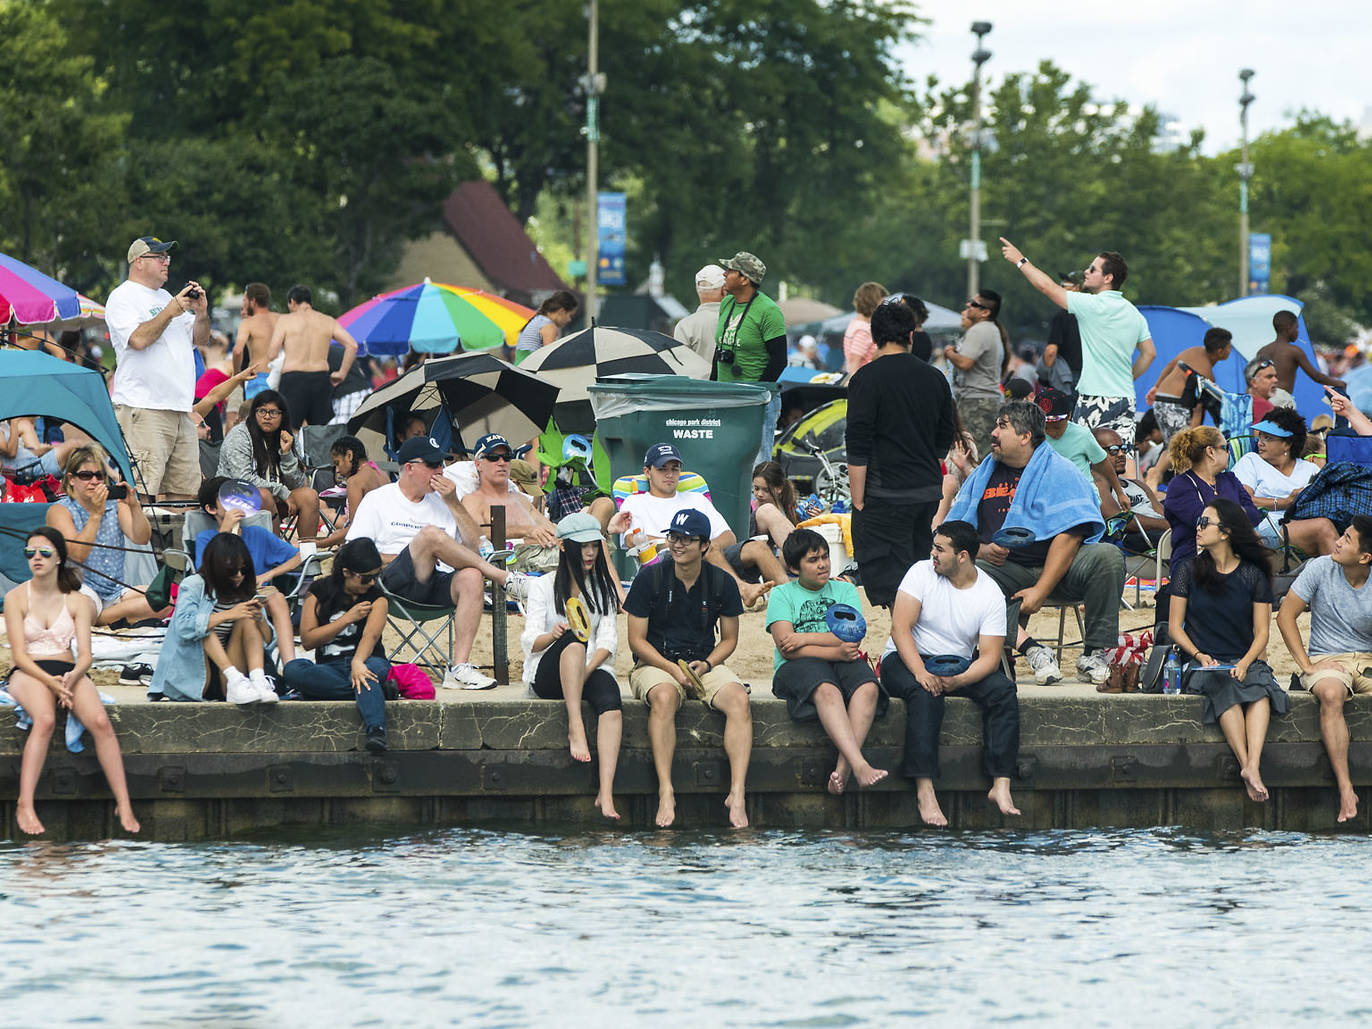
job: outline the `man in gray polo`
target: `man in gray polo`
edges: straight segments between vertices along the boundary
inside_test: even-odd
[[[724,290],[729,295],[722,301],[717,325],[714,379],[723,382],[775,383],[786,366],[786,341],[784,316],[775,302],[759,290],[767,270],[765,264],[752,253],[741,252],[719,263],[725,271]],[[780,411],[780,392],[774,389],[765,413],[760,447],[755,463],[771,460],[776,425]]]
[[[1115,251],[1100,252],[1085,271],[1080,292],[1069,292],[1054,278],[1033,265],[1010,241],[1001,237],[1003,256],[1021,271],[1030,284],[1076,318],[1082,345],[1082,365],[1077,385],[1077,403],[1073,419],[1090,429],[1111,428],[1124,440],[1132,464],[1135,423],[1135,380],[1142,376],[1157,355],[1144,315],[1119,292],[1129,271],[1123,257]]]
[[[679,321],[673,332],[674,338],[685,343],[708,362],[713,362],[720,306],[724,296],[725,270],[716,264],[706,264],[696,274],[695,281],[699,302],[698,309]]]

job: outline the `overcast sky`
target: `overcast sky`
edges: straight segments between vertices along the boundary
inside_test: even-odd
[[[920,5],[928,21],[921,42],[901,51],[906,73],[918,82],[931,72],[948,84],[969,80],[975,39],[969,28],[975,19],[993,22],[985,44],[993,55],[983,71],[995,80],[1007,73],[1032,71],[1042,59],[1050,59],[1076,79],[1092,84],[1096,98],[1151,105],[1177,118],[1185,135],[1194,126],[1206,130],[1205,152],[1213,153],[1238,144],[1239,70],[1246,67],[1256,71],[1249,87],[1257,99],[1249,108],[1250,137],[1291,124],[1290,114],[1305,106],[1356,124],[1372,119],[1367,110],[1372,103],[1372,17],[1367,0],[1324,0],[1314,3],[1218,0],[1144,0],[1050,5],[1038,0],[931,0]]]

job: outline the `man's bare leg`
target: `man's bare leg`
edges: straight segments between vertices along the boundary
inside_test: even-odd
[[[988,799],[995,804],[1003,815],[1009,815],[1020,816],[1021,812],[1014,804],[1010,791],[1010,781],[1008,777],[995,777],[992,787],[988,793]]]
[[[737,829],[748,826],[746,807],[745,784],[753,738],[751,712],[748,694],[741,683],[732,683],[722,688],[714,697],[713,706],[725,715],[724,748],[730,763],[731,785],[725,803],[729,812],[731,825]]]
[[[831,794],[841,794],[846,786],[849,770],[856,774],[861,785],[870,786],[886,778],[888,772],[873,767],[861,753],[861,744],[852,721],[852,713],[845,707],[841,693],[836,685],[826,682],[817,687],[812,697],[822,726],[839,751],[839,761],[830,777],[828,789]],[[875,687],[873,683],[869,707],[860,737],[864,740],[871,723],[875,702]],[[855,707],[858,703],[861,691],[852,698]],[[864,721],[859,711],[859,721]]]
[[[480,574],[475,568],[462,568],[455,572],[450,582],[450,597],[455,608],[453,650],[450,656],[450,664],[457,665],[468,663],[479,627],[484,607],[484,585]]]
[[[498,567],[485,560],[475,551],[459,543],[440,529],[430,526],[420,531],[408,546],[417,572],[421,570],[421,558],[431,569],[437,560],[459,570],[474,568],[486,579],[504,587],[509,577],[508,571]]]
[[[938,803],[932,779],[927,777],[916,777],[916,798],[921,820],[927,825],[938,827],[947,827],[948,821]]]
[[[675,715],[680,705],[680,696],[674,683],[659,683],[650,690],[647,696],[649,711],[648,729],[654,764],[659,784],[659,805],[655,820],[657,827],[669,827],[675,820],[674,792],[671,781],[671,772],[676,740]]]
[[[1340,806],[1337,821],[1341,823],[1356,817],[1358,802],[1357,794],[1352,785],[1348,762],[1349,732],[1343,710],[1347,694],[1346,688],[1338,680],[1326,678],[1312,684],[1311,691],[1319,701],[1321,736],[1334,773],[1340,798]]]

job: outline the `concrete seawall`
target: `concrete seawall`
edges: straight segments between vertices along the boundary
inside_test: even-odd
[[[593,808],[596,766],[575,766],[567,753],[565,716],[561,704],[528,699],[522,688],[508,687],[486,694],[387,705],[391,751],[378,757],[364,752],[356,709],[345,703],[285,703],[264,709],[211,704],[123,703],[111,709],[145,838],[164,840],[220,838],[273,826],[348,824],[436,825],[498,823],[507,826],[606,825]],[[1200,697],[1098,696],[1083,689],[1021,689],[1022,737],[1018,776],[1011,786],[1024,817],[1006,820],[988,804],[980,759],[981,719],[970,701],[950,699],[944,726],[940,800],[954,828],[1082,828],[1181,825],[1199,830],[1256,827],[1309,831],[1334,830],[1337,797],[1319,736],[1317,705],[1305,694],[1293,694],[1290,715],[1273,721],[1261,768],[1273,798],[1264,805],[1248,801],[1218,727],[1202,727]],[[823,792],[835,756],[818,726],[796,725],[779,700],[754,694],[754,751],[748,782],[751,820],[759,827],[909,828],[919,825],[911,784],[894,774],[902,751],[904,707],[898,700],[873,728],[865,751],[874,764],[894,772],[880,787],[835,798]],[[73,756],[60,744],[61,724],[36,795],[38,812],[53,839],[95,839],[116,835],[112,803],[92,750]],[[722,749],[722,717],[693,702],[679,714],[675,776],[680,826],[724,826],[728,767]],[[626,699],[624,743],[615,787],[625,824],[650,827],[657,803],[644,705]],[[0,807],[5,837],[18,839],[13,817],[23,737],[7,716],[0,733]],[[1354,783],[1372,785],[1372,702],[1360,698],[1347,704]],[[1358,818],[1344,827],[1367,833],[1371,826],[1365,794]],[[588,731],[594,743],[594,719],[587,710]]]

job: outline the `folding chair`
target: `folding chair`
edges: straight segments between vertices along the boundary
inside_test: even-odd
[[[378,585],[388,602],[387,618],[389,626],[400,638],[390,649],[389,657],[392,663],[413,663],[429,669],[439,681],[445,676],[451,656],[455,637],[455,607],[448,605],[426,605],[407,600],[391,592],[378,579]],[[446,635],[446,647],[442,642]]]

